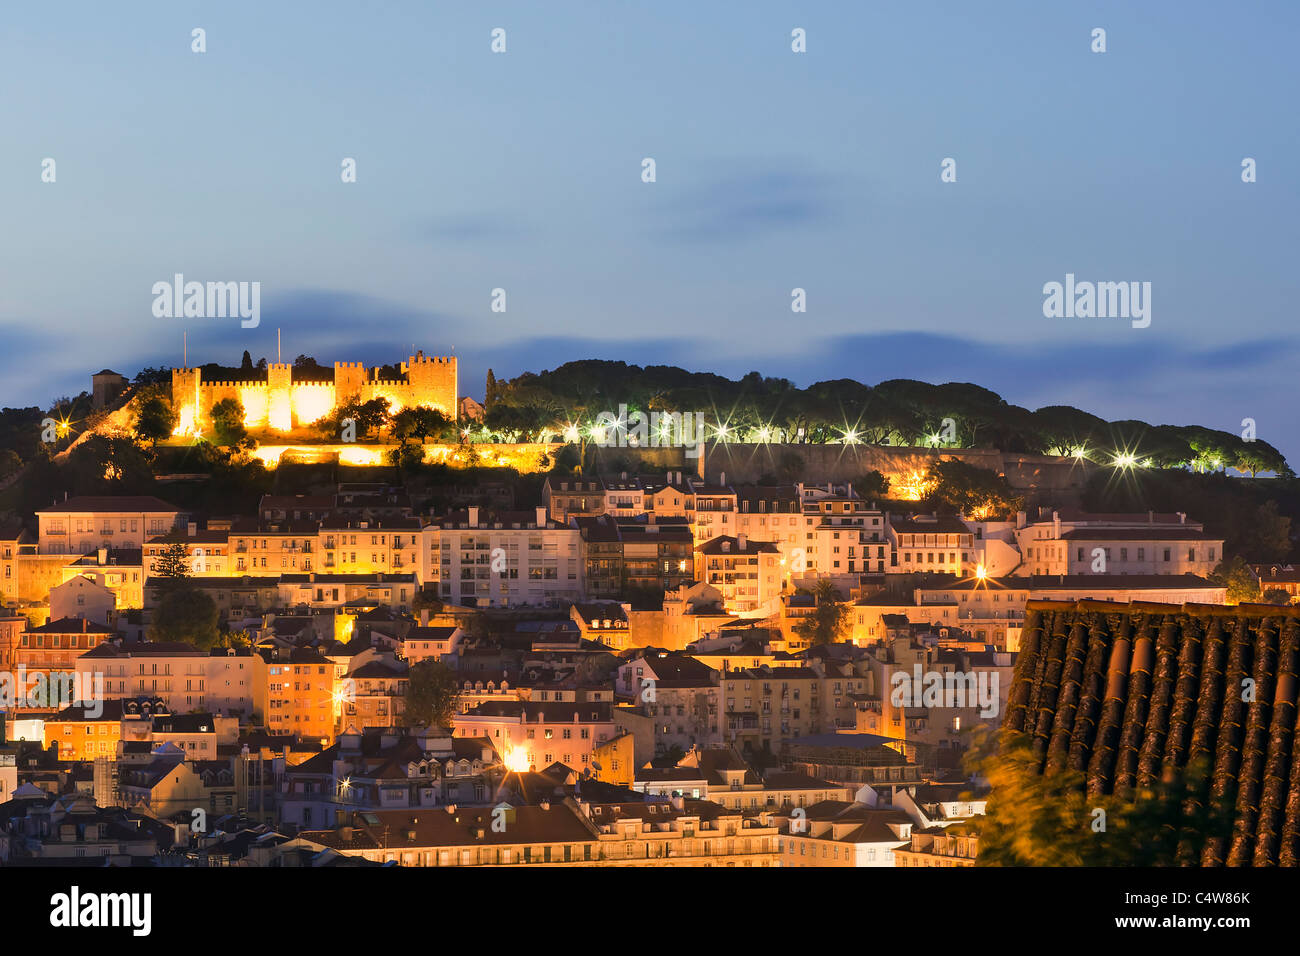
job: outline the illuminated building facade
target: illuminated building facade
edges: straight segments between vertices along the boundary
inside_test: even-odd
[[[285,432],[314,423],[351,399],[366,401],[381,397],[390,400],[392,412],[419,405],[436,408],[454,421],[457,414],[457,366],[455,357],[431,357],[419,352],[400,365],[400,373],[392,379],[379,378],[379,369],[367,367],[361,363],[335,362],[332,369],[314,368],[306,369],[280,363],[269,365],[254,378],[226,381],[204,381],[200,368],[172,369],[172,404],[178,416],[176,434],[198,434],[210,426],[212,405],[229,398],[238,400],[245,410],[245,427]]]

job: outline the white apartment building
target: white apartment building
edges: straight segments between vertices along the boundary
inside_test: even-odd
[[[623,473],[617,478],[605,478],[603,482],[605,499],[604,513],[619,518],[632,518],[645,513],[645,485],[640,478]]]
[[[735,489],[726,484],[726,476],[723,472],[718,483],[710,483],[700,478],[688,477],[685,484],[686,490],[684,505],[691,526],[694,539],[697,545],[717,537],[736,535],[738,527],[737,496]]]
[[[889,534],[894,550],[890,558],[890,570],[898,573],[915,572],[936,572],[956,574],[960,577],[974,576],[979,563],[974,532],[957,516],[915,515],[888,518]]]
[[[838,488],[828,483],[826,487],[798,485],[807,530],[813,534],[816,545],[814,569],[819,576],[851,578],[862,574],[888,572],[892,561],[892,547],[884,514],[854,494],[851,483]]]
[[[854,495],[851,485],[821,487],[798,484],[782,486],[737,486],[738,511],[735,516],[736,533],[749,539],[774,543],[780,552],[785,581],[793,585],[808,584],[817,577],[831,577],[843,591],[858,585],[861,574],[888,572],[892,547],[883,512]]]
[[[172,713],[184,714],[196,711],[226,715],[252,715],[259,686],[265,682],[265,663],[259,655],[247,652],[207,651],[183,643],[146,643],[121,645],[105,642],[79,657],[74,670],[90,679],[101,674],[105,698],[146,697],[163,700]]]
[[[563,601],[581,601],[585,589],[580,530],[548,519],[546,507],[524,512],[493,512],[473,506],[429,523],[423,530],[420,553],[421,581],[435,588],[442,601],[463,606],[496,607],[524,605],[540,606]]]
[[[281,574],[277,583],[279,607],[292,607],[304,605],[313,609],[335,609],[348,605],[366,605],[385,606],[395,610],[409,610],[420,586],[415,573],[408,570],[404,573],[333,573],[315,572],[292,574]]]
[[[1222,558],[1224,540],[1191,529],[1172,528],[1168,529],[1078,529],[1064,533],[1065,562],[1055,562],[1056,569],[1047,573],[1074,575],[1097,573],[1116,575],[1209,575]]]
[[[1014,533],[1024,561],[1017,575],[1106,573],[1121,574],[1208,574],[1223,557],[1223,540],[1205,535],[1202,523],[1188,520],[1186,513],[1092,513],[1064,510],[1041,513],[1039,520],[1029,521],[1024,513],[1018,515]],[[1104,565],[1105,571],[1094,570]]]
[[[605,513],[605,493],[604,482],[598,478],[580,476],[561,478],[548,476],[543,485],[542,498],[552,519],[566,524],[571,516],[593,516]]]
[[[983,580],[959,580],[916,588],[915,593],[916,607],[907,611],[909,620],[954,625],[969,632],[975,640],[1009,649],[1008,637],[1017,638],[1024,621],[1026,602],[1030,600],[1072,601],[1091,600],[1120,602],[1143,601],[1174,604],[1193,603],[1222,605],[1226,599],[1226,589],[1194,575],[1084,575],[1042,575]]]
[[[720,536],[697,546],[695,554],[696,579],[722,593],[724,607],[727,612],[745,617],[764,616],[778,611],[783,578],[780,552],[774,543],[754,541],[741,536]]]
[[[186,516],[179,509],[153,496],[79,496],[66,499],[36,512],[39,524],[38,554],[89,554],[102,548],[109,550],[142,550],[147,540],[165,534],[182,523]]]
[[[420,520],[413,517],[391,517],[379,519],[345,518],[324,519],[320,524],[317,539],[318,562],[314,570],[340,574],[359,573],[386,573],[401,574],[418,572],[421,559],[422,530]]]

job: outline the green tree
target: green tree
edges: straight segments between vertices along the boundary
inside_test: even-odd
[[[890,479],[877,470],[872,470],[853,481],[853,490],[861,498],[871,500],[887,497],[890,485]]]
[[[245,408],[237,398],[228,397],[213,404],[210,414],[214,435],[219,445],[230,447],[238,447],[246,440],[247,434],[244,424]]]
[[[402,444],[412,441],[422,444],[430,437],[440,441],[448,440],[449,435],[454,433],[454,422],[438,409],[422,406],[413,406],[404,408],[392,416],[392,435]]]
[[[459,683],[455,672],[443,662],[425,658],[410,667],[405,705],[405,717],[410,726],[441,727],[451,726],[459,693]]]
[[[1243,550],[1258,562],[1281,561],[1287,557],[1291,549],[1291,518],[1280,514],[1277,503],[1270,499],[1259,505],[1243,529]]]
[[[164,591],[153,614],[153,621],[150,631],[150,638],[156,641],[189,643],[203,649],[213,647],[220,635],[218,624],[218,609],[214,600],[206,592],[191,586],[183,585]]]
[[[338,441],[343,430],[345,420],[351,420],[355,426],[356,438],[361,439],[370,437],[372,433],[389,426],[393,420],[389,412],[391,402],[382,396],[363,402],[355,397],[336,407],[333,412],[316,421],[313,425],[327,441]]]
[[[1023,497],[1014,493],[1005,477],[990,470],[977,467],[957,459],[937,460],[928,468],[927,477],[934,485],[927,502],[935,509],[980,519],[1010,518],[1023,507]]]
[[[1222,561],[1208,577],[1211,582],[1226,587],[1226,601],[1230,604],[1257,602],[1261,599],[1260,583],[1252,570],[1242,556],[1238,555],[1229,560]]]
[[[986,816],[980,821],[977,866],[1063,866],[1134,867],[1179,865],[1180,855],[1199,860],[1201,847],[1211,838],[1226,839],[1232,832],[1232,808],[1205,798],[1209,783],[1209,766],[1199,762],[1169,773],[1155,787],[1136,791],[1131,798],[1087,793],[1082,772],[1067,770],[1040,773],[1041,756],[1034,754],[1027,735],[1005,733],[997,753],[976,761],[992,789]]]
[[[151,447],[156,447],[157,443],[168,438],[176,427],[176,416],[169,404],[161,396],[155,395],[147,398],[140,404],[134,431],[138,439],[149,443]]]
[[[191,562],[187,546],[182,542],[177,541],[167,545],[155,559],[150,577],[150,586],[168,592],[183,589],[188,586],[192,571]]]
[[[1286,590],[1278,588],[1271,588],[1263,592],[1262,599],[1264,603],[1279,605],[1286,605],[1290,603],[1290,595]]]
[[[438,596],[436,590],[429,588],[421,588],[416,591],[412,600],[412,611],[417,614],[423,610],[429,610],[430,614],[437,614],[443,609],[443,603]]]
[[[818,581],[812,591],[816,603],[812,613],[800,618],[794,627],[796,634],[813,645],[825,645],[839,642],[847,635],[851,621],[851,610],[847,604],[841,603],[841,595],[829,579],[823,578]]]
[[[16,452],[8,448],[0,449],[0,479],[6,478],[13,474],[22,468],[23,464],[22,460]]]

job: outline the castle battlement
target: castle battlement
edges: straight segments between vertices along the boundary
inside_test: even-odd
[[[181,434],[201,434],[209,425],[212,405],[231,397],[245,404],[245,422],[248,427],[287,431],[306,426],[331,414],[339,406],[351,400],[367,401],[382,395],[402,407],[425,406],[435,408],[455,419],[458,407],[456,357],[452,356],[426,356],[421,351],[398,366],[406,379],[380,379],[371,377],[378,371],[360,362],[333,362],[333,381],[293,381],[293,366],[285,363],[269,364],[257,379],[204,381],[201,367],[172,369],[172,402],[179,415]]]
[[[269,382],[264,379],[255,379],[253,380],[231,381],[202,381],[199,387],[210,388],[265,388],[269,387]]]

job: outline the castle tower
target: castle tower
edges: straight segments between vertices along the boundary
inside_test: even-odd
[[[270,428],[282,431],[290,431],[293,426],[292,386],[292,366],[285,364],[273,364],[268,366],[268,420]]]
[[[412,404],[428,405],[438,409],[454,421],[457,417],[457,366],[455,357],[429,357],[421,351],[409,357],[406,364]]]
[[[195,435],[201,431],[202,421],[202,405],[200,397],[200,370],[196,368],[172,368],[172,406],[177,415],[176,434]]]
[[[367,371],[363,363],[334,362],[334,378],[335,406],[342,405],[350,399],[362,395],[367,379]]]

